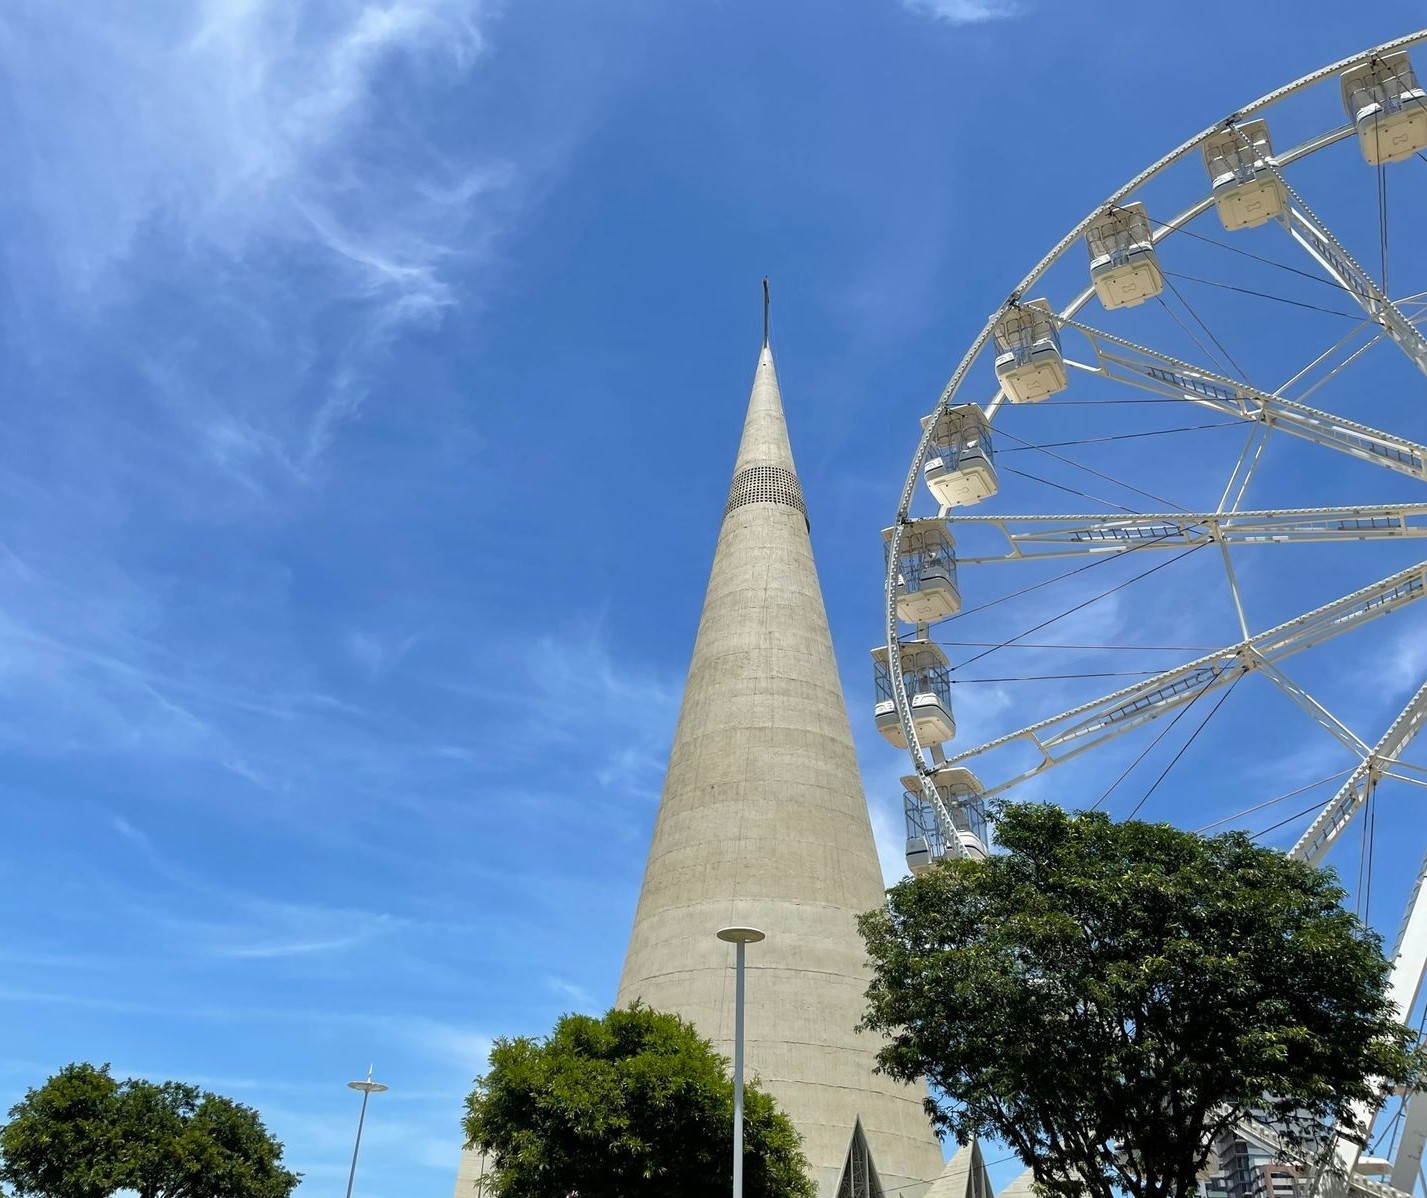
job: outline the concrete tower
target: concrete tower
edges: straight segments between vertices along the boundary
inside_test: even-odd
[[[885,901],[882,880],[809,539],[806,509],[791,453],[765,320],[765,331],[617,999],[685,1015],[726,1055],[733,1055],[733,949],[714,938],[718,927],[749,924],[767,932],[767,940],[748,949],[746,1050],[749,1066],[800,1130],[821,1198],[919,1198],[944,1169],[942,1154],[921,1106],[924,1092],[873,1074],[876,1038],[855,1032],[869,975],[854,916]]]

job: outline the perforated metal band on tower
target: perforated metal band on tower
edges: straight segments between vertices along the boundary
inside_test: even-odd
[[[725,517],[736,508],[753,503],[773,503],[794,508],[808,520],[799,478],[791,471],[780,466],[760,465],[746,468],[734,476],[724,513]]]

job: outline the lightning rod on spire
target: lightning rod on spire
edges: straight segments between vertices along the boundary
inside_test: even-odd
[[[763,278],[763,345],[766,349],[769,344],[769,320],[770,298],[768,277]]]

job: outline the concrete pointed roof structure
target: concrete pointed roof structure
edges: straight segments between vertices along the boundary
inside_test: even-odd
[[[997,1198],[1036,1198],[1035,1182],[1032,1170],[1026,1169],[1001,1190]]]
[[[945,1164],[922,1107],[925,1092],[873,1074],[876,1038],[853,1031],[862,1014],[869,971],[854,917],[884,902],[884,889],[810,542],[806,509],[792,454],[765,320],[765,330],[618,995],[621,1006],[637,1000],[688,1017],[724,1054],[733,1055],[733,951],[714,937],[718,927],[743,924],[766,930],[768,940],[748,949],[746,1048],[748,1066],[800,1130],[821,1198],[866,1197],[844,1182],[860,1123],[873,1193],[920,1198]]]
[[[994,1198],[979,1142],[973,1141],[958,1149],[946,1166],[945,1170],[928,1191],[925,1198]]]

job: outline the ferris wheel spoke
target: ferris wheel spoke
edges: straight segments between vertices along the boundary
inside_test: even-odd
[[[1427,766],[1396,760],[1388,760],[1383,775],[1405,783],[1423,787],[1427,787]]]
[[[1290,856],[1315,865],[1321,861],[1364,805],[1378,779],[1419,732],[1427,718],[1427,684],[1423,684],[1377,743],[1329,801],[1289,852]]]
[[[1345,454],[1420,479],[1427,479],[1427,447],[1351,420],[1264,391],[1211,370],[1182,361],[1079,322],[1059,318],[1060,328],[1072,328],[1086,336],[1096,353],[1096,363],[1065,361],[1067,365],[1168,398],[1180,399],[1220,413],[1254,421]]]
[[[1349,729],[1310,694],[1295,683],[1271,661],[1260,658],[1259,669],[1288,697],[1356,756],[1365,757],[1369,751],[1364,742]]]
[[[1388,1001],[1395,1007],[1399,1019],[1411,1029],[1415,1026],[1412,1019],[1427,970],[1427,891],[1423,888],[1427,875],[1427,857],[1419,868],[1390,957],[1392,964],[1387,990]],[[1410,1194],[1421,1166],[1424,1146],[1427,1142],[1427,1096],[1418,1091],[1404,1096],[1403,1128],[1391,1163],[1390,1186]],[[1335,1146],[1341,1167],[1352,1176],[1376,1118],[1386,1098],[1385,1093],[1375,1102],[1352,1103],[1348,1134],[1339,1133]]]
[[[1041,760],[1015,776],[983,787],[987,797],[999,794],[1114,738],[1192,702],[1205,693],[1227,686],[1246,674],[1285,659],[1427,595],[1427,562],[1423,562],[1361,589],[1238,644],[1231,645],[1146,680],[947,758],[948,765],[960,765],[1016,743],[1033,747]]]
[[[1357,262],[1341,241],[1311,209],[1287,180],[1280,166],[1270,159],[1266,162],[1291,201],[1284,215],[1284,224],[1295,242],[1395,341],[1400,345],[1421,371],[1427,374],[1427,338],[1406,316],[1383,289]]]
[[[1095,515],[1019,515],[947,516],[943,521],[952,529],[973,526],[995,529],[1005,537],[1009,551],[998,554],[957,554],[958,566],[999,562],[1117,553],[1142,549],[1182,549],[1216,543],[1223,545],[1266,545],[1427,538],[1427,503],[1384,506],[1201,513],[1140,514],[1130,517]]]
[[[1296,396],[1298,402],[1304,402],[1309,396],[1341,373],[1384,336],[1381,329],[1369,318],[1358,323],[1273,391],[1277,395],[1286,395],[1291,387],[1306,380],[1316,370],[1324,367],[1324,374]],[[1373,333],[1364,343],[1351,350],[1341,360],[1334,362],[1338,355],[1344,353],[1353,342],[1369,330]]]
[[[1409,1021],[1421,991],[1424,975],[1427,971],[1427,885],[1427,858],[1424,859],[1416,878],[1394,948],[1393,961],[1392,995],[1404,1021]],[[1420,1091],[1407,1096],[1404,1121],[1390,1178],[1391,1185],[1410,1194],[1421,1169],[1424,1150],[1427,1145],[1427,1094]]]
[[[1325,371],[1322,375],[1295,397],[1297,403],[1303,403],[1314,393],[1338,377],[1351,365],[1384,339],[1385,335],[1380,328],[1371,336],[1335,365]],[[1305,370],[1277,389],[1276,394],[1284,394],[1287,389],[1302,378]],[[1354,330],[1352,336],[1356,336],[1365,329],[1372,327],[1371,322],[1365,322]],[[1321,358],[1310,365],[1309,370],[1323,362]]]
[[[1271,426],[1263,423],[1255,423],[1227,481],[1219,503],[1219,512],[1230,511],[1237,512],[1243,502],[1250,484],[1261,460],[1271,432]]]

